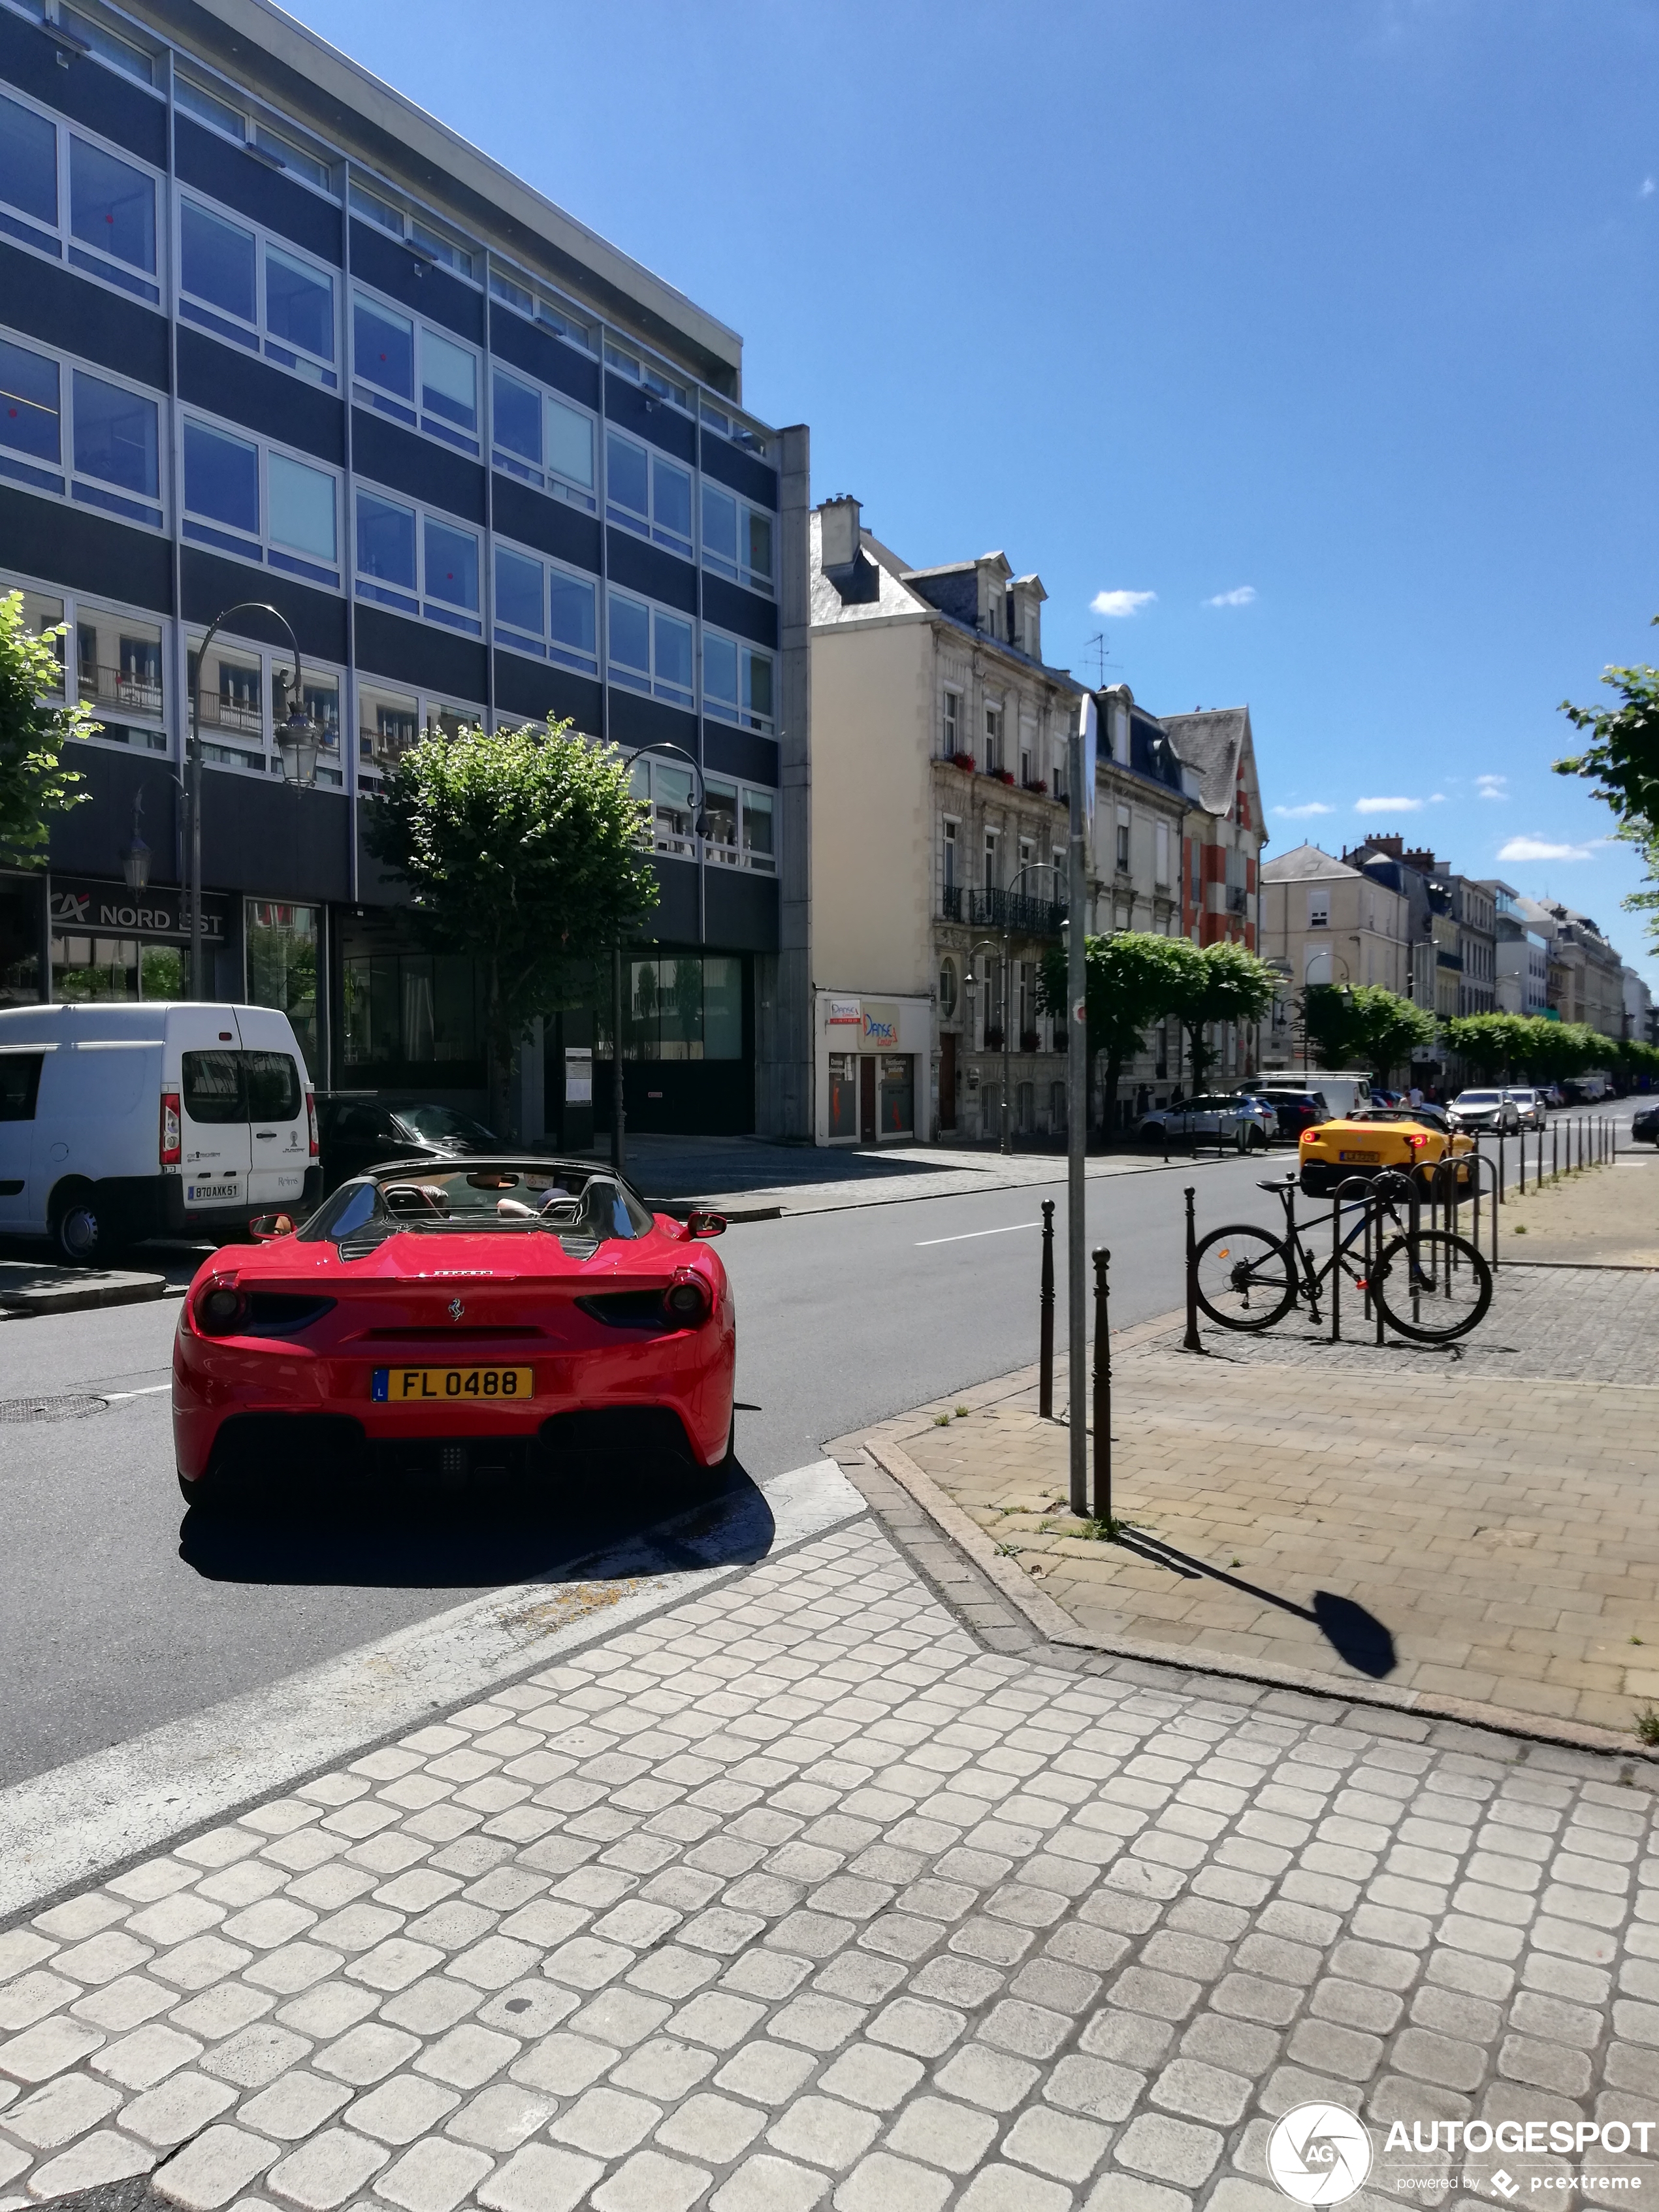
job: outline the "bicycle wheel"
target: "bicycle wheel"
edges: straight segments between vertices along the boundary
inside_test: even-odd
[[[1297,1279],[1292,1257],[1285,1243],[1256,1226],[1236,1224],[1212,1231],[1197,1246],[1194,1261],[1198,1304],[1215,1322],[1239,1331],[1264,1329],[1280,1319],[1295,1301]]]
[[[1474,1328],[1486,1315],[1492,1296],[1492,1273],[1486,1259],[1469,1241],[1443,1230],[1427,1230],[1395,1237],[1383,1248],[1371,1277],[1371,1288],[1387,1322],[1402,1336],[1425,1342],[1448,1342]]]

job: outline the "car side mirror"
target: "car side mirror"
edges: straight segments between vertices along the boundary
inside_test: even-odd
[[[256,1242],[263,1243],[295,1233],[295,1224],[289,1216],[282,1212],[257,1217],[249,1223],[250,1233]]]
[[[686,1235],[690,1238],[712,1238],[723,1234],[727,1227],[726,1218],[716,1212],[694,1208],[686,1217],[685,1224]]]

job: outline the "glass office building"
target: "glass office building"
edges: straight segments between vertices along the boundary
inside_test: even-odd
[[[769,428],[742,409],[742,343],[736,335],[289,18],[255,0],[136,0],[125,11],[58,0],[0,0],[0,590],[21,589],[32,627],[64,623],[62,690],[94,706],[102,730],[71,750],[92,797],[53,825],[49,870],[0,877],[0,1000],[176,994],[185,984],[185,759],[192,688],[204,743],[204,925],[216,994],[287,1007],[323,1087],[482,1103],[477,994],[469,964],[424,949],[367,848],[364,822],[389,764],[423,734],[559,717],[635,755],[635,787],[651,805],[661,905],[626,963],[623,1053],[636,1127],[787,1130],[805,1079],[790,1056],[805,1021],[805,948],[789,944],[805,856],[787,817],[806,748],[805,625],[784,611],[805,583],[806,432]],[[545,1085],[524,1093],[560,1134],[565,1049],[612,1049],[608,1000],[548,1018]],[[259,613],[216,617],[247,600],[280,608],[301,646],[301,703],[321,741],[314,788],[283,781],[275,737],[295,703],[287,633]],[[592,1088],[603,1127],[611,1088],[602,1060]],[[700,823],[689,753],[706,787]]]

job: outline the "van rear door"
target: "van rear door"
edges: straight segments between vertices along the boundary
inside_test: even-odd
[[[287,1016],[273,1010],[243,1006],[237,1008],[248,1118],[249,1173],[247,1196],[252,1205],[279,1207],[302,1200],[310,1158],[309,1124],[306,1103],[308,1079]]]
[[[0,1228],[20,1229],[29,1225],[31,1152],[41,1071],[48,1047],[40,1045],[0,1048]]]
[[[181,1162],[185,1209],[245,1205],[248,1194],[250,1135],[240,1038],[234,1013],[228,1006],[181,1006],[169,1011],[169,1044],[180,1051]]]

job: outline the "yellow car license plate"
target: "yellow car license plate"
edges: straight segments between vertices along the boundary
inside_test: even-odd
[[[1346,1163],[1372,1164],[1381,1163],[1381,1153],[1376,1151],[1340,1151],[1338,1157],[1340,1161]]]
[[[373,1398],[376,1402],[435,1404],[440,1402],[483,1403],[529,1401],[533,1395],[533,1370],[526,1365],[505,1367],[397,1367],[373,1370]]]

